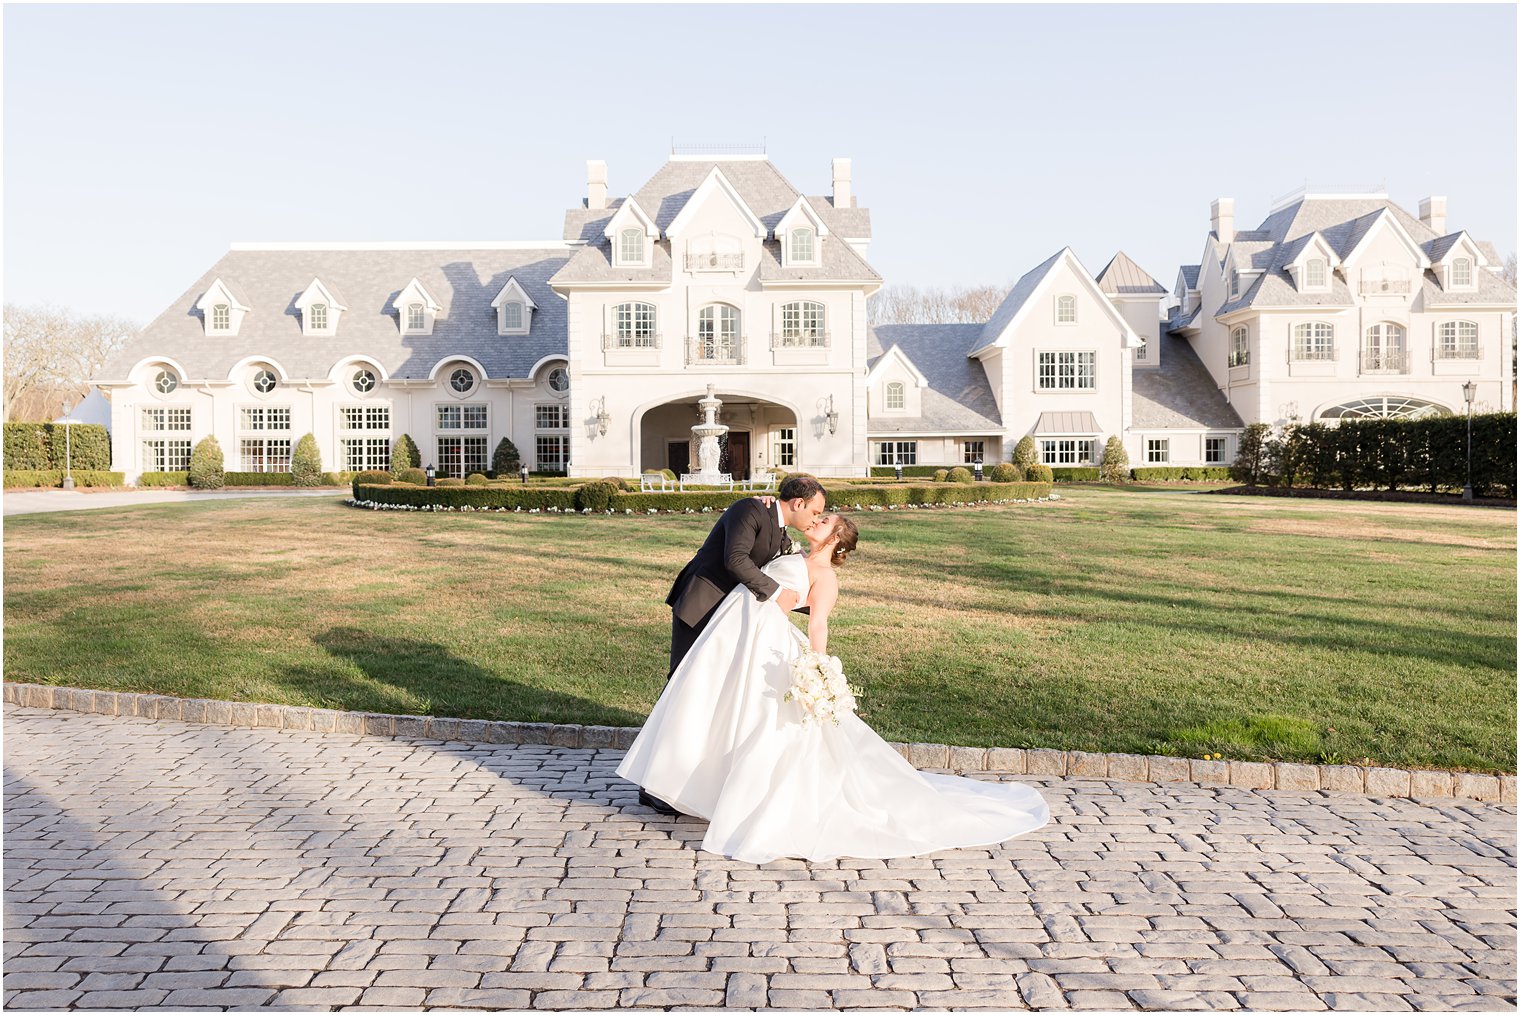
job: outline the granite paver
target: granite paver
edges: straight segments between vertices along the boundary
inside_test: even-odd
[[[998,847],[895,860],[781,861],[757,867],[701,852],[702,822],[661,817],[637,805],[635,788],[614,775],[621,751],[376,737],[5,708],[5,1004],[11,1008],[190,1006],[201,1008],[812,1008],[1386,1010],[1512,1010],[1515,1005],[1515,807],[1474,801],[1387,799],[1329,792],[1268,791],[1220,782],[1131,783],[1059,774],[978,773],[1037,785],[1051,803],[1051,825]],[[1029,771],[1053,768],[1029,751]]]

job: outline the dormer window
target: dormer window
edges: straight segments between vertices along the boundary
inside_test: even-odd
[[[501,312],[502,326],[504,330],[516,331],[522,329],[524,315],[523,304],[518,301],[510,301],[502,305]]]
[[[1230,274],[1230,294],[1232,298],[1239,296],[1240,288],[1240,274],[1238,270],[1232,270]]]
[[[1318,258],[1311,258],[1305,263],[1305,289],[1324,289],[1327,285],[1327,268],[1325,260]]]
[[[412,303],[407,305],[407,331],[419,331],[424,329],[426,325],[425,308],[421,303]]]
[[[231,322],[231,307],[225,303],[218,303],[212,307],[211,328],[216,331],[223,332],[230,330]]]
[[[889,382],[885,388],[885,407],[889,410],[904,410],[906,403],[904,382]]]
[[[643,264],[645,260],[645,247],[643,230],[636,228],[627,228],[620,231],[619,236],[619,256],[621,263],[630,265]]]
[[[497,310],[498,318],[498,335],[521,335],[529,333],[531,326],[530,313],[536,309],[536,304],[514,277],[508,277],[506,282],[493,300],[491,306]]]
[[[227,283],[217,277],[195,304],[195,308],[201,311],[206,334],[231,336],[236,335],[242,318],[251,309],[241,301]]]
[[[1452,261],[1450,271],[1451,288],[1467,288],[1473,286],[1473,266],[1471,258],[1459,257]]]
[[[314,303],[308,308],[309,324],[310,329],[314,331],[325,331],[328,327],[328,304]]]
[[[431,335],[436,321],[443,311],[442,306],[417,277],[413,277],[401,291],[394,297],[393,306],[396,313],[400,332],[405,335]]]
[[[813,230],[805,228],[795,228],[790,231],[789,240],[790,250],[789,254],[791,262],[804,264],[813,263],[816,257],[815,248],[815,235]]]
[[[1075,324],[1077,320],[1077,303],[1075,295],[1061,295],[1056,298],[1055,318],[1056,324]]]

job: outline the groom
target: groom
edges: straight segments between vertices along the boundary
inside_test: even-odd
[[[745,498],[727,507],[698,552],[678,575],[665,602],[673,608],[669,679],[708,623],[713,612],[729,592],[741,583],[761,601],[775,601],[782,610],[791,611],[800,604],[797,592],[782,587],[759,569],[792,546],[785,527],[806,530],[825,511],[827,494],[816,478],[800,474],[790,476],[782,483],[776,499]],[[662,813],[677,813],[673,808],[640,790],[640,802]]]

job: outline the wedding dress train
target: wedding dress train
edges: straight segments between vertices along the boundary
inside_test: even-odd
[[[1049,820],[1047,803],[1027,785],[981,781],[917,771],[856,715],[846,715],[838,724],[801,726],[801,706],[783,700],[791,682],[790,662],[809,648],[808,639],[775,604],[760,601],[743,585],[729,593],[673,676],[616,773],[678,809],[709,821],[702,849],[756,864],[787,856],[812,860],[903,857],[946,849],[992,845],[1039,828]],[[805,559],[798,553],[779,557],[762,570],[806,598],[808,583]]]

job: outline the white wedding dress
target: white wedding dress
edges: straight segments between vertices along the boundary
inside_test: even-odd
[[[882,858],[911,856],[945,849],[993,845],[1042,827],[1049,819],[1047,803],[1027,785],[981,781],[917,771],[856,715],[846,715],[839,724],[801,725],[801,705],[783,700],[791,683],[790,662],[809,647],[808,639],[774,603],[760,601],[742,584],[727,596],[673,676],[616,773],[678,809],[709,821],[702,849],[758,865],[784,856],[820,861],[841,857]],[[808,580],[804,556],[788,553],[762,570],[806,599]]]

